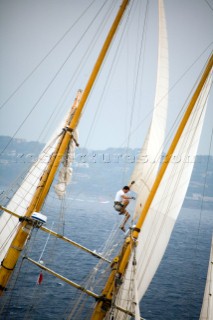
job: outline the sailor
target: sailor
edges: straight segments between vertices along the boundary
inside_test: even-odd
[[[125,227],[124,227],[126,223],[130,217],[130,215],[126,208],[129,203],[130,198],[131,199],[135,200],[135,197],[130,197],[126,195],[129,191],[130,190],[129,186],[124,186],[122,189],[117,192],[115,198],[114,202],[114,206],[115,210],[119,212],[120,215],[125,215],[122,225],[120,227],[121,230],[125,232]]]

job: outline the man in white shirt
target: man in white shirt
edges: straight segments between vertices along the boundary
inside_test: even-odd
[[[129,204],[129,200],[131,199],[135,199],[134,197],[130,197],[126,195],[129,191],[131,189],[127,186],[124,186],[123,189],[119,190],[116,194],[114,202],[114,206],[115,210],[119,212],[119,214],[123,215],[124,213],[125,217],[124,220],[121,226],[120,227],[121,230],[125,232],[125,228],[124,227],[126,223],[130,217],[130,215],[126,209],[127,205]]]

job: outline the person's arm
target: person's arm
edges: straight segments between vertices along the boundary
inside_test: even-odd
[[[135,197],[131,197],[124,195],[120,196],[124,199],[128,200],[133,199],[134,201]]]

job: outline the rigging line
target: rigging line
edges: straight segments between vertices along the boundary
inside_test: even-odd
[[[9,310],[11,302],[15,295],[15,291],[14,289],[19,277],[21,269],[23,263],[23,259],[22,259],[18,269],[17,272],[17,274],[12,278],[14,278],[14,282],[10,281],[9,286],[9,292],[8,299],[5,299],[5,300],[2,305],[0,312],[1,315],[5,308],[5,306],[7,310]]]
[[[49,233],[46,240],[45,244],[42,251],[38,260],[40,262],[43,256],[44,252],[46,248],[50,237],[50,233]],[[51,227],[52,230],[53,228],[54,222],[53,220]]]
[[[127,140],[127,149],[128,149],[130,141],[131,132],[133,120],[133,117],[135,106],[136,92],[139,75],[139,72],[142,59],[142,53],[144,42],[145,32],[145,28],[147,20],[147,14],[148,0],[146,3],[145,11],[145,15],[143,29],[142,35],[140,43],[139,52],[139,56],[136,68],[136,75],[135,79],[133,97],[131,107],[130,123],[129,128],[129,132]]]
[[[101,259],[108,263],[111,263],[111,261],[89,249],[70,239],[66,237],[56,233],[56,232],[47,228],[43,226],[41,226],[40,229],[41,230],[47,233],[49,233],[55,237],[63,240],[64,241],[69,243],[76,247],[77,247],[89,253],[99,259]],[[0,205],[0,209],[5,211],[10,214],[18,218],[22,216],[5,208]]]
[[[24,261],[25,260],[22,258],[17,270],[17,268],[16,267],[16,272],[13,273],[11,281],[9,283],[8,292],[9,290],[10,294],[8,298],[8,302],[6,299],[5,302],[1,311],[2,312],[6,303],[7,303],[7,309],[11,308],[10,307],[10,305],[15,296],[15,291],[14,289],[16,285],[20,275],[22,266],[23,266]],[[26,252],[29,251],[29,240],[28,238],[25,249],[24,251]],[[20,294],[19,296],[19,300],[21,298]],[[35,240],[34,238],[33,242]]]
[[[213,127],[212,130],[210,141],[209,149],[206,167],[205,173],[205,177],[203,187],[202,198],[200,212],[199,218],[199,222],[197,234],[196,244],[195,249],[195,253],[198,253],[197,248],[198,250],[198,240],[200,232],[201,222],[202,215],[204,203],[204,199],[205,191],[207,184],[207,173],[209,168],[209,164],[211,155],[211,151],[213,138]]]
[[[107,16],[111,15],[110,14],[110,12],[107,12],[105,16],[102,20],[102,26],[98,28],[98,31],[95,36],[90,43],[89,46],[85,52],[80,62],[73,73],[73,75],[71,79],[68,83],[57,104],[56,107],[52,113],[46,124],[47,125],[49,121],[53,116],[56,111],[56,108],[58,108],[58,110],[56,114],[55,115],[55,119],[57,119],[57,117],[58,113],[62,111],[61,108],[65,101],[69,93],[68,91],[71,86],[71,89],[78,76],[82,70],[84,66],[87,59],[91,53],[91,48],[92,50],[95,46],[95,44],[100,36],[102,29],[103,31],[103,24],[106,25],[107,20]],[[110,7],[111,13],[116,4],[116,3],[113,1],[112,5],[110,5]],[[38,141],[41,137],[41,136],[46,129],[47,126],[44,126],[44,128],[41,133],[38,139]],[[103,23],[103,20],[104,21],[106,22]]]
[[[172,125],[166,137],[164,143],[163,141],[163,146],[161,145],[159,148],[159,150],[164,146],[165,149],[168,145],[179,122],[185,109],[186,109],[187,103],[188,102],[191,95],[192,95],[193,91],[201,76],[204,69],[204,67],[201,71],[199,76],[195,82],[191,90],[186,98],[184,103]],[[146,173],[144,180],[145,180],[149,179],[152,169],[151,167]],[[158,162],[158,158],[161,156],[160,151],[159,151],[158,151],[154,160],[157,160]],[[140,179],[140,174],[139,172],[137,177],[136,175],[136,180],[138,176]],[[141,188],[141,192],[144,186],[142,184]]]
[[[56,277],[72,286],[84,292],[96,299],[100,298],[98,297],[100,296],[91,291],[86,289],[80,285],[59,274],[54,271],[51,269],[42,265],[34,260],[26,256],[23,258],[25,259],[37,266],[43,270],[44,270]]]
[[[17,92],[24,84],[34,73],[41,65],[54,50],[62,41],[68,34],[71,30],[80,20],[88,10],[93,4],[96,0],[93,0],[91,3],[76,20],[66,31],[63,35],[53,46],[48,52],[42,59],[24,79],[18,86],[9,96],[0,107],[0,111],[7,103]]]
[[[49,145],[44,148],[42,152],[43,152],[43,157],[40,157],[39,162],[37,160],[37,165],[34,166],[34,170],[39,169],[40,163],[41,160],[42,162],[42,159],[46,158],[46,154],[53,146],[53,145],[56,141],[58,137],[60,137],[61,134],[60,134],[50,142]],[[23,191],[24,190],[26,190],[23,188],[23,184],[26,180],[27,182],[28,175],[26,175],[16,191],[10,200],[14,202],[13,199],[15,195],[19,190],[21,187]],[[35,183],[31,183],[31,188],[28,187],[28,193],[30,193],[31,189],[39,182],[37,181],[33,182]],[[29,173],[27,170],[30,168],[28,168],[24,173],[19,176],[16,180],[17,182],[18,178],[25,176],[24,175],[24,174]],[[19,193],[20,202],[23,200],[23,196],[22,198],[20,195]],[[17,203],[16,203],[16,209],[19,205],[20,207],[20,203]],[[12,216],[10,216],[6,223],[7,224]],[[38,177],[36,174],[35,176],[37,179],[38,181]],[[30,172],[33,176],[33,171]],[[3,231],[4,227],[2,227],[2,231],[0,233]]]
[[[76,83],[77,77],[83,68],[85,64],[85,62],[80,62],[73,73],[72,77],[68,83],[57,103],[56,106],[53,111],[48,120],[48,124],[46,125],[50,124],[50,119],[52,119],[54,115],[54,120],[55,119],[57,119],[57,116],[59,112],[62,112],[62,105],[64,105],[67,97],[70,92],[69,88],[71,87],[72,89],[73,84]],[[81,60],[84,61],[82,60],[86,61],[90,54],[92,48],[94,48],[98,38],[98,34],[102,33],[101,32],[101,28],[99,26],[98,31],[95,36],[90,43],[88,48],[85,52]],[[39,141],[41,137],[45,130],[47,130],[47,126],[44,126],[44,127],[38,138]],[[101,20],[103,25],[103,20],[107,19],[105,18]],[[117,3],[113,2],[114,6]],[[113,6],[110,7],[113,9]]]
[[[123,40],[125,33],[127,29],[127,26],[130,14],[131,11],[133,6],[132,3],[134,2],[130,2],[131,7],[130,8],[127,16],[126,23],[124,26],[124,29],[121,36],[117,46],[117,49],[114,57],[112,60],[112,62],[109,70],[108,75],[106,78],[106,83],[105,81],[104,89],[99,100],[98,107],[96,110],[95,117],[94,115],[93,121],[90,127],[89,134],[88,132],[87,138],[85,142],[84,147],[88,146],[87,145],[93,129],[94,129],[95,123],[97,121],[97,117],[100,110],[100,107],[102,104],[103,99],[107,89],[108,85],[110,81],[110,77],[112,77],[112,71],[118,59],[118,55],[121,49],[121,43]]]
[[[179,118],[180,120],[181,115],[183,112],[188,100],[189,100],[190,96],[192,93],[195,87],[199,80],[199,77],[201,76],[203,68],[200,73],[200,76],[199,76],[185,101],[185,104],[184,102],[183,106],[179,112],[176,118],[169,131],[167,135],[167,137],[164,142],[164,146],[165,148],[168,144],[177,125],[178,121]],[[148,170],[144,179],[148,179],[151,173],[151,167],[149,171]],[[158,158],[160,155],[160,153],[158,152],[155,159],[158,160]],[[141,189],[141,191],[143,187],[142,185]],[[139,173],[138,176],[139,178]]]
[[[14,227],[10,232],[6,239],[4,241],[1,245],[0,250],[4,250],[5,247],[10,240],[13,235],[13,234],[18,227],[19,221],[17,221],[17,223]],[[9,218],[3,227],[0,234],[4,231],[4,228],[6,228],[8,223],[9,223]],[[11,215],[10,218],[12,217]]]
[[[174,198],[171,198],[167,206],[167,210],[165,212],[164,218],[162,221],[159,229],[157,235],[155,242],[152,244],[152,248],[154,247],[161,233],[161,229],[166,218],[167,218],[169,211],[169,207],[170,209],[173,199]],[[144,269],[144,272],[142,276],[141,277],[141,281],[143,280],[144,276],[144,274],[146,271],[151,258],[151,252],[147,261],[146,266]],[[182,165],[182,172],[181,170],[177,178],[176,183],[175,185],[178,186],[178,184],[181,178],[181,175],[184,169],[184,165]],[[152,235],[155,231],[153,227],[152,231],[153,232],[149,234],[149,239],[148,237],[149,244],[145,246],[147,251],[150,243],[151,243]],[[195,120],[192,121],[191,126],[191,128],[194,124],[198,127],[200,120],[202,116],[203,110],[202,111],[199,118],[196,123],[194,123]],[[163,192],[163,194],[168,193],[170,188],[168,184],[165,187],[165,192]],[[186,135],[185,138],[182,143],[182,148],[183,148],[185,144],[185,140],[187,139]],[[162,205],[162,201],[158,208],[158,212],[160,212],[160,206]],[[186,151],[190,150],[190,145],[192,144],[189,144],[188,148]],[[193,114],[194,119],[196,115],[197,114]],[[201,99],[201,95],[199,98],[199,102]],[[193,139],[193,135],[191,138],[191,142]],[[207,98],[206,99],[204,105],[206,104]],[[173,171],[175,171],[175,168],[173,168]],[[146,254],[146,251],[144,251],[144,254]],[[175,187],[174,185],[174,189],[176,189]],[[201,108],[201,106],[198,107]],[[155,219],[154,217],[153,220]]]
[[[140,74],[139,72],[141,68],[141,65],[143,62],[143,51],[145,40],[145,34],[147,22],[148,12],[148,1],[146,1],[145,11],[145,15],[144,20],[142,31],[142,35],[140,43],[139,52],[139,56],[137,66],[135,63],[136,73],[136,74],[134,86],[134,90],[131,104],[131,108],[130,121],[127,140],[126,144],[126,148],[125,153],[128,154],[128,151],[130,144],[131,131],[132,131],[133,118],[135,107],[136,94],[137,86],[139,82],[139,78]],[[125,173],[128,165],[126,161],[126,165],[123,166],[123,174],[122,181],[124,181]],[[141,11],[139,10],[138,10],[139,12]]]
[[[89,24],[86,29],[83,33],[79,40],[77,42],[73,49],[70,52],[65,60],[59,68],[58,70],[50,81],[49,83],[36,102],[33,106],[30,111],[25,118],[21,123],[3,150],[0,154],[0,157],[4,151],[5,151],[21,128],[26,121],[32,113],[44,96],[50,87],[61,71],[69,59],[70,57],[76,49],[88,31],[96,19],[103,8],[105,6],[106,2],[105,1],[98,11],[91,22]]]
[[[30,306],[30,301],[28,307],[25,313],[24,319],[28,320],[30,317],[29,318],[30,313],[34,311],[35,309],[39,304],[42,297],[40,296],[39,295],[39,291],[38,291],[39,286],[37,285],[37,281],[35,281],[34,287],[32,291],[32,295],[31,300],[32,302]],[[35,230],[35,235],[32,243],[32,238],[31,236],[29,243],[30,241],[31,248],[27,250],[25,250],[25,252],[24,256],[28,255],[31,251],[32,253],[32,248],[34,247],[35,239],[37,242],[36,238],[38,234],[38,229]],[[41,263],[41,259],[42,257],[43,256],[41,255],[38,261]],[[28,270],[32,269],[30,267],[32,266],[28,265]],[[45,247],[49,239],[49,236],[46,242]],[[43,254],[44,250],[43,249],[42,254]],[[54,222],[53,223],[54,225]]]
[[[213,40],[200,54],[186,70],[173,85],[169,88],[168,93],[163,96],[159,102],[154,106],[151,111],[147,113],[144,117],[139,123],[137,126],[130,134],[133,135],[148,118],[153,112],[153,109],[158,107],[159,103],[171,92],[173,91],[178,84],[186,75],[198,61],[208,49],[212,46],[213,42]],[[126,144],[126,142],[127,138],[126,137],[122,144],[119,146],[120,148]]]
[[[213,8],[207,0],[204,0],[210,8],[213,12]]]

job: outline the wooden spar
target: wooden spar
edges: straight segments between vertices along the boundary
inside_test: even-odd
[[[89,290],[88,290],[80,285],[57,273],[51,269],[43,265],[28,257],[24,257],[24,259],[26,259],[32,263],[36,265],[40,268],[55,276],[56,277],[72,286],[82,291],[96,299],[100,298],[99,297],[98,295]]]
[[[88,81],[77,109],[71,122],[69,126],[69,130],[72,131],[76,128],[78,123],[80,119],[81,114],[84,107],[93,85],[96,79],[106,54],[114,36],[121,19],[129,1],[130,0],[124,0],[117,14],[102,48]],[[62,144],[54,163],[52,172],[50,174],[46,186],[44,187],[42,195],[37,205],[37,210],[39,211],[46,196],[49,190],[51,183],[59,165],[61,160],[61,158],[65,151],[67,147],[68,143],[65,138]]]
[[[30,258],[26,256],[23,258],[25,259],[42,269],[63,281],[74,287],[79,290],[96,299],[97,300],[102,298],[93,292],[72,281],[65,277],[57,273],[51,269],[41,264]],[[134,317],[134,313],[131,312],[120,307],[115,305],[115,308],[122,312],[131,316]],[[141,320],[145,320],[144,318],[140,317]]]
[[[213,66],[213,56],[212,54],[206,65],[205,69],[196,89],[191,99],[183,117],[173,140],[167,153],[165,158],[166,160],[162,164],[155,181],[152,187],[149,195],[146,201],[135,228],[132,234],[132,236],[127,239],[121,251],[121,256],[116,257],[117,261],[117,265],[113,265],[113,267],[108,279],[102,292],[102,295],[106,298],[102,301],[98,301],[94,310],[91,320],[102,320],[105,316],[111,305],[112,300],[113,296],[114,284],[116,275],[122,277],[125,271],[129,261],[131,253],[137,239],[155,195],[161,182],[172,157],[176,147],[180,139],[186,125],[192,112],[203,87],[210,73]]]
[[[26,222],[28,221],[23,221],[19,226],[11,244],[5,256],[5,257],[1,263],[0,272],[0,295],[2,295],[4,291],[17,262],[20,254],[24,247],[26,241],[32,228],[33,227]],[[64,133],[60,138],[56,147],[55,151],[52,155],[46,168],[37,187],[34,195],[24,216],[29,218],[33,212],[36,211],[36,205],[42,193],[43,188],[47,182],[48,174],[51,172],[54,162],[56,156],[59,151],[60,147],[65,135],[65,131]],[[72,118],[73,107],[76,107],[76,100],[75,100],[68,117],[66,124],[68,120]],[[76,99],[78,97],[79,93],[78,91]]]
[[[88,253],[89,253],[97,258],[102,260],[108,263],[111,263],[111,261],[100,255],[74,241],[58,233],[43,226],[42,225],[39,229],[49,234],[66,242]],[[2,210],[18,218],[22,218],[22,216],[0,205],[0,210]]]
[[[73,117],[68,126],[67,130],[64,135],[61,142],[59,143],[59,147],[56,154],[50,159],[50,163],[46,172],[42,178],[39,189],[37,188],[36,192],[26,213],[25,216],[31,216],[33,211],[40,211],[52,183],[61,160],[66,150],[71,138],[71,132],[76,128],[80,118],[83,109],[102,64],[122,17],[125,10],[128,4],[129,0],[123,0],[123,1],[120,7],[106,39],[101,50],[92,72],[84,91],[78,107]],[[21,222],[17,232],[7,253],[2,263],[0,270],[0,295],[2,294],[5,288],[14,269],[20,254],[23,249],[28,236],[25,228],[27,224],[26,222]]]

